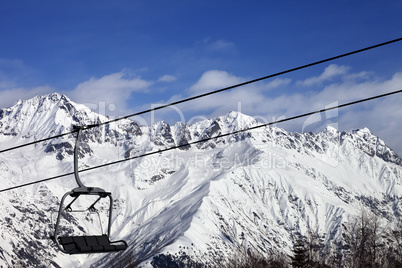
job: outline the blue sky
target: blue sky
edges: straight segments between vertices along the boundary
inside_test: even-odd
[[[277,72],[389,40],[402,37],[402,1],[390,1],[199,1],[158,0],[154,1],[30,1],[17,1],[0,1],[0,107],[9,107],[18,100],[53,92],[62,92],[74,101],[86,104],[96,111],[116,116],[139,111],[157,105]],[[217,116],[235,110],[257,117],[262,121],[292,116],[330,105],[350,101],[400,89],[402,84],[402,41],[388,46],[227,92],[156,113],[155,119],[171,122],[182,120],[189,122],[198,118]],[[402,142],[398,136],[402,129],[400,122],[402,114],[400,95],[336,112],[328,117],[304,119],[280,126],[292,131],[315,131],[330,123],[342,131],[367,127],[402,155]],[[137,120],[147,122],[149,118]]]

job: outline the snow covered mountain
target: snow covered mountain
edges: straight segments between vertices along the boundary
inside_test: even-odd
[[[114,199],[112,239],[125,239],[130,247],[122,253],[79,255],[66,255],[57,250],[50,237],[53,232],[56,214],[61,196],[76,186],[75,179],[71,176],[0,193],[0,264],[7,267],[26,266],[74,267],[83,266],[108,267],[112,264],[139,264],[149,267],[153,256],[163,253],[184,252],[197,262],[212,265],[242,246],[263,253],[275,249],[289,253],[292,246],[292,233],[297,232],[305,233],[308,228],[315,228],[325,235],[325,244],[341,235],[343,224],[362,207],[367,207],[389,224],[400,222],[402,205],[402,160],[379,138],[366,129],[349,132],[339,132],[330,126],[320,133],[290,133],[276,127],[266,127],[183,147],[179,149],[138,158],[102,168],[81,172],[81,179],[86,185],[99,187],[112,192]],[[253,118],[234,111],[226,115],[188,125],[179,122],[172,126],[163,121],[150,126],[141,126],[130,119],[84,131],[79,163],[80,170],[108,163],[254,126],[259,123]],[[0,150],[71,131],[72,125],[84,125],[105,122],[108,118],[95,113],[85,106],[74,103],[65,96],[57,93],[17,102],[13,107],[0,110]],[[75,137],[68,135],[62,137],[0,154],[0,180],[2,189],[74,171],[72,161]],[[62,222],[71,232],[86,233],[101,232],[98,222],[91,216],[84,213]],[[103,212],[100,221],[106,222]]]

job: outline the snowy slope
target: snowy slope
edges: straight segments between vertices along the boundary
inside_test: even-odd
[[[55,211],[62,194],[76,186],[72,176],[18,189],[0,194],[0,230],[0,265],[13,266],[17,263],[32,266],[43,264],[54,267],[101,266],[107,267],[116,262],[148,265],[153,256],[162,253],[184,251],[197,261],[212,264],[220,258],[224,258],[241,246],[263,252],[278,248],[289,253],[291,246],[291,235],[296,231],[306,232],[307,228],[316,228],[327,235],[323,239],[328,242],[340,235],[341,225],[363,205],[368,207],[390,223],[399,221],[402,207],[402,161],[382,140],[365,129],[341,133],[330,127],[319,133],[290,133],[276,127],[267,127],[205,142],[160,154],[155,154],[80,174],[85,185],[102,187],[115,197],[112,233],[112,239],[124,239],[129,242],[129,249],[122,253],[69,256],[60,253],[49,238],[54,224]],[[257,125],[254,118],[235,112],[223,116],[189,125],[178,123],[171,126],[165,122],[159,122],[149,127],[141,126],[130,120],[84,131],[84,141],[81,153],[80,168],[91,167],[198,140]],[[107,121],[106,117],[94,113],[84,106],[73,103],[64,95],[52,94],[18,102],[12,107],[0,110],[0,149],[67,132],[73,124],[85,125]],[[58,139],[0,154],[0,179],[4,188],[61,174],[71,172],[74,137],[69,135]],[[101,232],[98,222],[92,216],[82,214],[62,223],[74,233]],[[101,220],[106,221],[106,211],[102,211]]]

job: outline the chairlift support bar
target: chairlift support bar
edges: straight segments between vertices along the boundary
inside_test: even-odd
[[[54,234],[52,237],[61,251],[68,254],[91,253],[99,253],[125,250],[128,246],[126,242],[122,240],[116,241],[110,241],[109,239],[111,232],[112,216],[113,200],[110,192],[107,192],[103,189],[96,187],[88,187],[83,184],[79,177],[78,164],[78,157],[81,140],[81,134],[84,127],[74,126],[73,128],[78,132],[75,144],[74,153],[74,174],[78,187],[64,194],[61,200],[57,219]],[[82,195],[96,195],[100,197],[85,210],[79,210],[82,211],[89,211],[91,212],[96,211],[95,205],[103,198],[109,197],[109,215],[108,226],[106,235],[103,234],[99,236],[82,236],[60,237],[58,233],[62,211],[74,212],[70,206]],[[68,195],[74,199],[63,209],[64,202]],[[119,243],[121,244],[114,245],[114,243]]]

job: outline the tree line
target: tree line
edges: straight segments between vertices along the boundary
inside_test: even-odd
[[[324,244],[319,233],[309,229],[306,235],[296,234],[293,243],[293,247],[291,259],[291,266],[300,268],[309,267],[321,267],[336,268],[340,267],[361,268],[369,268],[380,267],[384,268],[397,267],[402,267],[402,224],[400,223],[395,226],[390,226],[384,223],[382,218],[369,211],[362,209],[359,215],[350,220],[348,223],[342,224],[341,237],[329,243]]]
[[[225,259],[220,259],[215,263],[219,263],[219,267],[230,268],[285,268],[289,267],[300,268],[379,268],[402,268],[402,223],[391,226],[385,222],[383,218],[366,209],[362,209],[357,216],[351,218],[348,222],[343,224],[338,238],[325,242],[325,234],[321,234],[317,229],[308,228],[305,234],[298,232],[293,234],[292,239],[293,245],[292,250],[290,255],[282,252],[272,251],[266,254],[262,254],[248,248],[241,248],[235,251],[232,255]],[[150,264],[154,267],[165,268],[216,267],[212,264],[207,264],[198,262],[194,260],[186,252],[182,251],[176,254],[160,254],[154,257]],[[126,267],[135,267],[135,265],[129,265]]]

